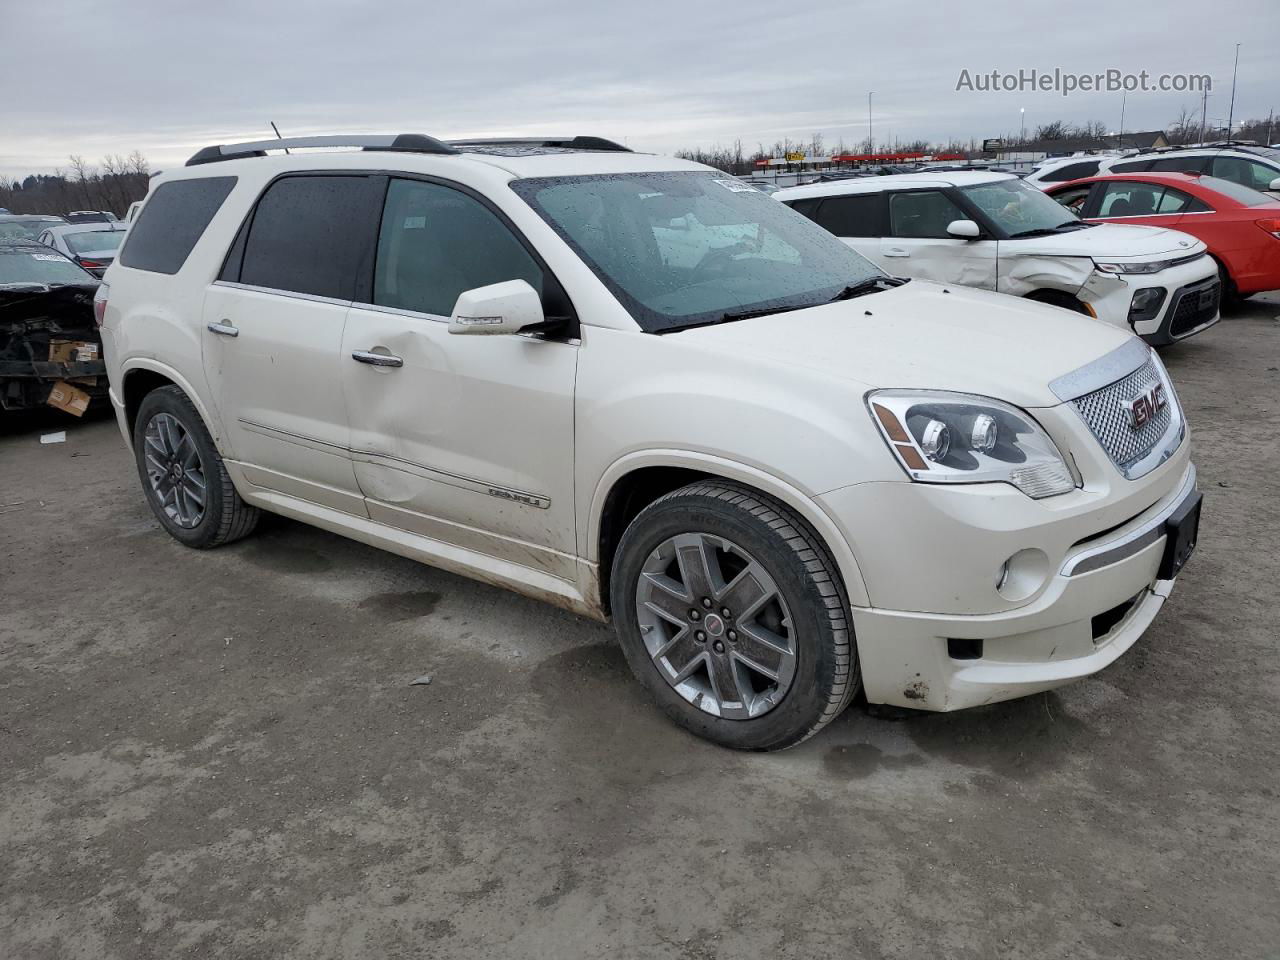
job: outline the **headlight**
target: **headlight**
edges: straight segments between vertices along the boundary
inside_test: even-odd
[[[882,390],[869,393],[867,400],[873,418],[889,446],[910,477],[917,482],[946,483],[1007,482],[1035,500],[1074,490],[1076,480],[1052,440],[1029,415],[1010,405],[987,397],[939,391]]]
[[[1153,274],[1158,273],[1180,262],[1186,262],[1187,258],[1183,256],[1175,258],[1138,263],[1095,262],[1095,268],[1101,272],[1111,274]]]

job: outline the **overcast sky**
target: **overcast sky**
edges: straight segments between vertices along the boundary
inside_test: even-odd
[[[611,2],[604,0],[326,2],[322,0],[44,0],[0,0],[4,37],[5,92],[0,105],[0,176],[53,171],[75,152],[90,160],[138,149],[158,169],[178,164],[203,144],[269,137],[271,119],[288,135],[327,132],[424,132],[440,137],[587,133],[622,139],[635,149],[659,152],[742,140],[745,148],[822,133],[829,146],[842,135],[851,146],[867,136],[867,92],[871,90],[876,140],[997,136],[1018,130],[1023,107],[1028,129],[1051,119],[1120,125],[1121,94],[989,93],[955,91],[961,70],[1121,71],[1211,74],[1210,119],[1227,117],[1235,43],[1242,42],[1235,118],[1259,117],[1280,106],[1280,4],[1275,0],[1169,0],[1159,5],[1109,1],[1062,5],[1016,0],[951,3],[802,0],[790,3]],[[1135,93],[1128,96],[1125,130],[1163,129],[1184,106],[1199,108],[1199,93]]]

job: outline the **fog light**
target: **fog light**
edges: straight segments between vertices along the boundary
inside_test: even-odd
[[[1165,299],[1166,293],[1163,288],[1145,288],[1136,291],[1131,302],[1128,318],[1131,324],[1153,320],[1158,316]]]
[[[1004,563],[996,575],[996,590],[1001,597],[1012,602],[1018,602],[1029,598],[1039,591],[1046,582],[1049,571],[1049,560],[1047,555],[1039,549],[1029,548],[1017,552]]]

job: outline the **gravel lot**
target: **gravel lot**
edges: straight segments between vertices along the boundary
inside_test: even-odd
[[[130,458],[111,419],[23,421],[0,434],[0,958],[350,957],[1011,958],[1277,957],[1280,950],[1280,624],[1274,595],[1280,576],[1280,298],[1253,302],[1210,332],[1164,353],[1192,422],[1205,504],[1201,545],[1164,612],[1137,647],[1101,675],[1054,693],[960,714],[881,719],[856,706],[805,746],[779,755],[737,755],[683,735],[644,701],[605,627],[289,521],[271,520],[251,540],[207,554],[186,550],[162,532],[145,507]],[[66,427],[67,443],[41,446],[39,434]]]

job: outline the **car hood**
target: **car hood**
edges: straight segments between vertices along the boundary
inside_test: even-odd
[[[722,358],[736,355],[809,369],[817,373],[852,381],[862,388],[915,388],[957,391],[997,398],[1024,407],[1056,406],[1060,401],[1049,388],[1050,382],[1099,358],[1133,338],[1131,334],[1112,325],[1060,308],[999,294],[914,280],[894,288],[842,302],[668,334],[690,344],[706,348]]]
[[[1028,256],[1078,256],[1115,259],[1141,259],[1192,253],[1205,250],[1205,246],[1199,239],[1179,231],[1163,228],[1124,224],[1102,223],[1086,229],[1069,231],[1065,233],[1000,242],[1000,256],[1012,254]]]

